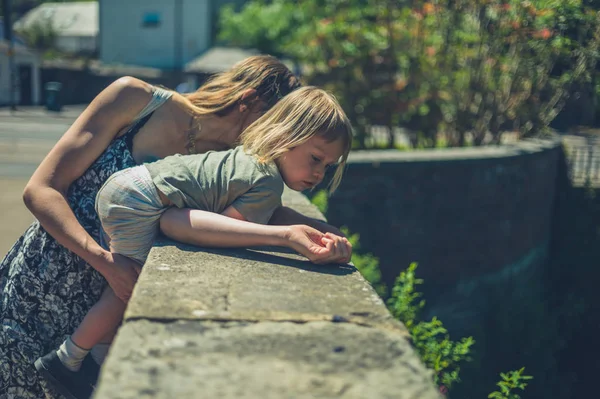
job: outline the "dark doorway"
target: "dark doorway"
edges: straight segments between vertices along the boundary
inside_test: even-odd
[[[18,64],[18,76],[20,95],[20,105],[32,105],[32,65]]]

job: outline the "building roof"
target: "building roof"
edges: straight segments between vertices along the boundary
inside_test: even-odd
[[[186,64],[184,70],[185,72],[206,73],[210,74],[223,72],[230,69],[236,63],[248,57],[260,54],[258,51],[238,48],[217,47],[213,47],[201,55]]]
[[[27,29],[37,23],[47,23],[51,21],[53,27],[59,36],[98,36],[98,1],[90,1],[88,2],[50,3],[45,3],[27,12],[22,18],[15,22],[14,26],[14,30]]]

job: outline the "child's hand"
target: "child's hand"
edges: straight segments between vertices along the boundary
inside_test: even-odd
[[[127,303],[130,297],[138,276],[141,271],[140,265],[136,262],[122,255],[114,253],[111,253],[112,257],[112,266],[109,273],[106,273],[104,276],[117,297],[125,303]]]
[[[336,263],[346,263],[350,261],[352,250],[352,246],[346,238],[329,233],[324,234],[313,228],[305,225],[295,225],[290,227],[290,233],[289,238],[292,248],[301,254],[305,256],[312,262],[317,264]]]
[[[341,236],[327,232],[321,240],[322,245],[330,249],[331,253],[330,258],[333,259],[332,262],[341,263],[346,263],[350,262],[352,253],[352,246],[345,236]]]

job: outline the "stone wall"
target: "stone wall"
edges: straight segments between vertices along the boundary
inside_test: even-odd
[[[544,397],[555,388],[554,381],[545,379],[556,363],[550,348],[556,344],[556,321],[548,302],[547,272],[559,162],[561,155],[560,140],[554,139],[545,141],[530,140],[500,147],[451,149],[404,152],[394,151],[357,152],[352,155],[340,189],[330,198],[327,217],[333,225],[347,225],[352,232],[360,234],[361,249],[379,257],[383,280],[390,288],[398,274],[412,262],[418,262],[417,276],[426,281],[419,289],[427,303],[422,317],[428,319],[435,316],[442,320],[455,341],[464,336],[474,336],[476,343],[473,353],[474,361],[464,366],[460,378],[467,382],[452,391],[456,397],[485,397],[494,387],[500,372],[527,366],[527,371],[535,376],[527,390],[534,397]]]
[[[419,274],[432,283],[454,284],[465,278],[474,278],[500,272],[508,265],[518,262],[536,251],[543,251],[549,239],[551,218],[560,143],[553,141],[528,141],[500,147],[429,150],[408,152],[390,151],[365,151],[352,154],[341,186],[329,201],[328,218],[333,225],[347,225],[352,232],[360,233],[362,247],[380,257],[383,279],[390,286],[398,273],[414,261],[420,262]]]
[[[391,316],[378,296],[353,266],[348,265],[316,266],[297,255],[275,248],[227,250],[203,249],[161,240],[154,247],[136,286],[122,325],[102,370],[95,398],[264,398],[406,398],[440,398],[431,377],[410,345],[406,329]],[[322,217],[306,198],[297,193],[286,192],[283,202],[312,217]]]

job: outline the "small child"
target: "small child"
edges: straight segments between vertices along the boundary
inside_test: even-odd
[[[303,87],[286,96],[243,132],[240,146],[232,150],[192,155],[178,155],[117,172],[108,179],[97,194],[96,206],[111,252],[126,256],[143,265],[160,229],[169,237],[192,244],[231,247],[275,244],[287,246],[306,256],[313,262],[349,262],[352,247],[345,238],[328,233],[324,235],[308,226],[261,226],[268,222],[276,208],[280,206],[284,183],[293,190],[300,191],[313,188],[321,182],[328,168],[337,164],[330,191],[338,187],[351,146],[352,136],[350,123],[336,100],[323,90],[313,87]],[[78,371],[91,348],[112,336],[120,323],[125,309],[127,296],[108,286],[100,299],[90,310],[78,328],[58,349],[36,360],[35,368],[64,395],[70,398],[89,397],[92,391],[90,384],[84,381],[87,377]],[[92,351],[95,362],[100,364],[110,344],[105,344],[99,356]]]

